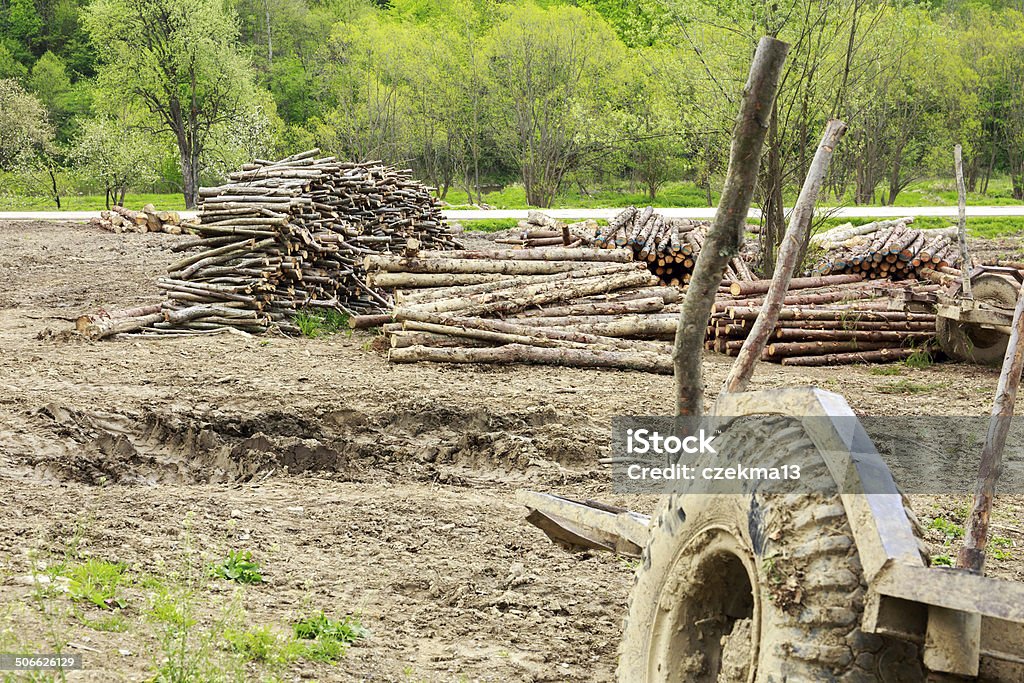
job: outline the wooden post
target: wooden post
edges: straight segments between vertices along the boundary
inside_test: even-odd
[[[782,68],[790,45],[765,35],[759,42],[744,90],[743,98],[733,132],[728,172],[713,225],[700,251],[681,312],[672,355],[673,371],[676,387],[676,415],[698,417],[703,414],[702,352],[705,332],[715,298],[729,260],[738,254],[743,240],[743,232],[758,173],[762,148],[768,127]]]
[[[799,197],[790,217],[790,222],[779,250],[773,279],[760,312],[734,363],[724,383],[723,392],[741,392],[746,388],[753,373],[756,362],[761,356],[769,337],[774,329],[788,289],[790,281],[799,265],[799,258],[807,239],[817,197],[821,189],[835,148],[847,129],[847,125],[839,120],[830,120],[826,126],[824,134],[809,168]]]
[[[981,573],[984,568],[989,523],[996,483],[1002,468],[1002,454],[1011,423],[1017,391],[1024,366],[1024,287],[1022,287],[1016,304],[1010,337],[998,384],[985,443],[982,452],[977,484],[973,505],[965,527],[964,545],[958,555],[957,566]]]
[[[960,144],[955,144],[954,151],[955,171],[958,195],[958,233],[959,248],[962,259],[961,269],[962,273],[962,294],[965,299],[973,299],[970,280],[971,262],[966,237],[966,192],[962,164],[962,148]]]

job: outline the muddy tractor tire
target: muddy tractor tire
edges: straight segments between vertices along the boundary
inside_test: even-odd
[[[720,466],[730,452],[743,452],[743,463],[767,466],[800,464],[802,492],[669,496],[658,513],[632,592],[619,656],[618,677],[619,683],[770,683],[819,681],[915,683],[926,679],[916,646],[860,632],[865,584],[852,532],[833,480],[818,452],[798,421],[788,417],[737,419],[716,442]]]
[[[936,325],[936,335],[941,348],[951,358],[972,363],[997,367],[1001,366],[1006,350],[1009,338],[1005,332],[975,324],[963,322],[939,316]],[[981,273],[972,278],[971,283],[973,297],[975,301],[1011,310],[1015,308],[1019,285],[1013,280],[1003,275],[992,273]]]

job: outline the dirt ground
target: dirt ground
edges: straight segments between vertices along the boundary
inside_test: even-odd
[[[314,340],[226,335],[168,339],[131,339],[90,343],[62,334],[79,314],[157,301],[153,280],[174,257],[168,248],[183,238],[164,235],[110,234],[79,224],[0,222],[0,652],[65,650],[83,655],[86,666],[69,680],[149,680],[175,651],[150,610],[154,594],[172,584],[196,611],[189,651],[201,667],[227,666],[217,634],[227,620],[287,633],[291,621],[320,610],[337,617],[355,613],[371,633],[335,665],[298,660],[276,667],[248,662],[232,675],[249,680],[402,681],[610,681],[614,675],[616,648],[634,563],[604,554],[566,554],[525,522],[514,491],[526,488],[601,499],[649,513],[654,499],[616,497],[597,459],[607,450],[610,417],[621,414],[663,414],[671,407],[671,379],[639,373],[534,367],[390,366],[365,332]],[[869,367],[806,369],[761,365],[753,387],[812,384],[842,393],[860,414],[985,415],[998,377],[994,370],[938,363],[922,370],[899,367],[899,376],[874,374]],[[118,628],[97,626],[100,610],[83,608],[57,590],[41,591],[30,576],[58,563],[90,557],[128,565]],[[1024,506],[1020,497],[999,499],[995,531],[1008,541],[988,566],[991,575],[1024,581]],[[259,560],[267,582],[243,587],[207,576],[207,565],[242,548]],[[925,526],[937,517],[962,522],[964,498],[915,496],[912,504]],[[729,359],[708,355],[705,361],[709,389],[719,387]],[[941,530],[930,530],[933,553],[956,556]],[[989,245],[1002,256],[1019,253],[1019,242]],[[898,387],[913,381],[913,395],[900,395]]]

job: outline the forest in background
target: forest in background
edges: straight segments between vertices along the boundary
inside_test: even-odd
[[[576,0],[378,0],[0,0],[0,194],[47,198],[53,207],[71,194],[97,194],[122,202],[126,192],[180,192],[190,207],[200,185],[215,183],[250,158],[277,158],[315,146],[340,157],[409,166],[443,198],[482,204],[486,193],[514,183],[529,206],[548,207],[566,195],[589,198],[610,190],[642,192],[653,202],[671,181],[687,180],[695,203],[713,204],[724,171],[733,116],[756,40],[767,33],[792,44],[767,143],[757,196],[771,233],[781,234],[783,202],[799,187],[826,120],[837,116],[851,124],[830,172],[827,202],[897,204],[901,193],[920,179],[952,176],[951,147],[963,143],[968,190],[1010,201],[1024,198],[1024,1],[904,2],[872,0]]]

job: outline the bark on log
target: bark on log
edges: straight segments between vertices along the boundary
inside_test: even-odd
[[[582,368],[584,367],[633,370],[667,375],[672,373],[672,364],[668,354],[639,353],[577,349],[549,348],[512,344],[493,348],[447,348],[411,347],[391,350],[388,360],[398,363],[420,362],[512,364],[517,363],[555,365]]]
[[[957,566],[981,573],[984,568],[989,522],[997,482],[1002,470],[1002,456],[1013,416],[1016,396],[1024,369],[1024,287],[1019,291],[1011,329],[1011,335],[1004,358],[985,442],[982,451],[978,477],[971,511],[965,526],[964,545],[959,554]]]
[[[842,274],[813,277],[791,278],[787,289],[792,290],[814,288],[832,285],[855,283],[863,280],[863,276],[855,274]],[[757,280],[749,282],[736,282],[730,284],[730,293],[734,296],[746,296],[757,294],[767,293],[771,286],[772,280]]]
[[[871,351],[826,354],[821,355],[786,357],[781,359],[781,364],[785,366],[819,366],[877,363],[892,362],[909,358],[920,350],[909,348],[887,348]]]
[[[516,249],[425,251],[418,254],[419,259],[446,259],[505,260],[577,261],[588,262],[613,262],[622,263],[634,261],[632,251],[624,249],[609,250],[605,249],[573,248],[575,249],[551,248],[549,249]]]
[[[723,385],[723,390],[729,393],[742,392],[748,384],[757,361],[761,356],[770,335],[775,327],[794,273],[799,264],[809,232],[815,204],[825,178],[834,150],[848,127],[843,121],[831,120],[827,125],[822,139],[813,158],[796,204],[790,216],[790,222],[779,250],[775,270],[762,308]]]
[[[712,229],[705,239],[705,248],[701,249],[683,306],[675,337],[672,359],[676,388],[676,415],[699,418],[703,413],[703,384],[701,351],[711,309],[729,259],[738,255],[760,164],[761,151],[771,115],[783,65],[789,48],[787,44],[767,36],[760,39],[750,71],[732,137],[729,167]]]

